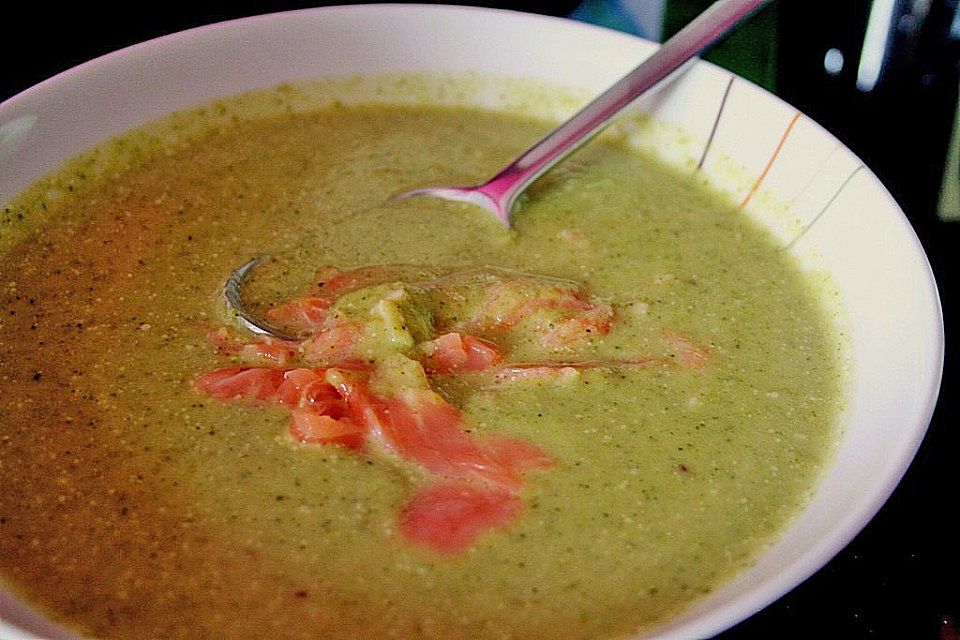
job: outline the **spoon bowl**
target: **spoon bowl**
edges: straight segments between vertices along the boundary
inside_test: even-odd
[[[228,277],[223,286],[223,299],[230,314],[236,319],[236,323],[245,330],[260,336],[266,336],[284,340],[294,341],[302,339],[302,337],[279,328],[253,312],[247,308],[242,299],[242,288],[253,270],[265,260],[267,256],[259,256],[250,260],[234,270]]]

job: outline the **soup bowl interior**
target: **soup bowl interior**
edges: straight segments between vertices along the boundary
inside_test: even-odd
[[[846,334],[848,381],[838,450],[806,507],[752,567],[653,634],[657,638],[707,636],[728,627],[778,598],[822,566],[868,522],[896,485],[914,455],[931,416],[939,384],[943,350],[942,324],[936,287],[923,251],[903,213],[867,167],[819,126],[782,101],[712,65],[698,62],[690,71],[638,104],[656,123],[636,127],[632,138],[638,146],[653,146],[670,162],[703,172],[712,183],[739,201],[815,274],[827,275],[838,328]],[[527,110],[559,119],[574,105],[606,87],[652,51],[655,45],[627,35],[559,19],[472,8],[379,5],[326,8],[252,18],[193,30],[135,46],[79,66],[0,104],[0,200],[5,201],[82,150],[167,113],[235,93],[321,77],[413,72],[510,78],[515,88],[528,81]],[[0,591],[0,635],[10,638],[73,637]],[[500,109],[517,100],[480,83],[480,89],[455,99]],[[536,104],[537,87],[558,86],[571,99]]]

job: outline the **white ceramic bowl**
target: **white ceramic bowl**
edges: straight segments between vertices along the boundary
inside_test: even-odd
[[[752,203],[781,201],[787,207],[748,207],[811,268],[826,269],[839,292],[844,318],[851,335],[852,381],[841,446],[812,500],[754,566],[654,634],[658,639],[710,636],[751,615],[807,578],[847,544],[877,511],[903,475],[929,423],[939,386],[943,353],[942,322],[935,282],[920,244],[902,212],[873,174],[823,129],[782,101],[716,67],[700,62],[688,74],[639,105],[658,119],[688,132],[681,142],[662,149],[670,160],[694,167],[704,159],[702,170],[720,188]],[[85,148],[166,113],[234,93],[309,78],[390,72],[466,72],[536,79],[593,96],[652,52],[654,45],[626,35],[565,20],[500,11],[436,6],[371,5],[326,8],[265,16],[204,27],[128,48],[75,68],[26,91],[0,105],[0,202],[5,202],[42,175]],[[0,638],[72,638],[0,590]]]

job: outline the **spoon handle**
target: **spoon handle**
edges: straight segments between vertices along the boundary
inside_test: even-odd
[[[657,51],[580,111],[522,154],[479,189],[500,205],[502,211],[509,212],[516,198],[527,186],[602,130],[606,125],[644,93],[669,77],[694,56],[701,52],[770,0],[718,0],[660,47]]]

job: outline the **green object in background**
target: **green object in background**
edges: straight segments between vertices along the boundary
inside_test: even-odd
[[[638,35],[656,40],[659,34],[649,34],[638,30],[638,26],[632,18],[618,2],[612,2],[605,0],[584,0],[569,17],[582,21]]]
[[[960,221],[960,105],[958,105],[957,113],[954,119],[954,127],[946,163],[938,206],[938,214],[941,220]]]
[[[772,92],[776,90],[778,13],[775,2],[752,16],[725,39],[713,47],[702,57],[747,79]],[[664,12],[662,39],[670,37],[712,4],[712,0],[668,0]]]

